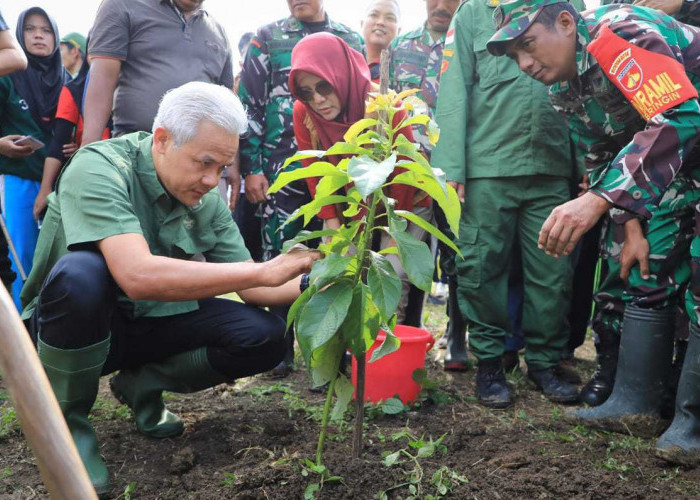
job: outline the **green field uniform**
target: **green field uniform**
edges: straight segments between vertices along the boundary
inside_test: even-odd
[[[95,247],[93,243],[115,235],[132,233],[143,235],[153,255],[189,260],[200,252],[208,262],[236,262],[249,260],[250,256],[227,207],[216,189],[206,193],[195,207],[185,206],[166,192],[154,169],[151,150],[152,134],[144,132],[137,132],[106,141],[97,142],[81,148],[72,158],[59,179],[56,192],[49,197],[49,205],[39,237],[32,270],[22,291],[23,319],[30,318],[35,308],[39,293],[46,277],[59,259],[71,250]],[[199,308],[197,300],[175,302],[133,301],[121,293],[119,299],[120,305],[132,317],[162,317],[194,311]]]
[[[495,32],[492,20],[493,7],[489,0],[472,0],[460,6],[454,17],[446,39],[436,118],[441,130],[441,137],[433,153],[431,164],[446,171],[448,180],[465,184],[465,202],[463,206],[458,243],[465,259],[457,259],[459,301],[461,310],[469,325],[470,349],[479,360],[498,358],[503,354],[506,332],[511,329],[507,312],[507,289],[514,238],[519,239],[522,250],[525,295],[522,326],[526,341],[526,360],[533,369],[549,368],[559,362],[561,349],[566,345],[566,316],[571,277],[569,258],[554,259],[537,248],[537,237],[542,224],[553,208],[569,200],[569,184],[575,169],[566,124],[551,106],[545,86],[522,73],[513,61],[491,56],[486,50],[486,43]]]

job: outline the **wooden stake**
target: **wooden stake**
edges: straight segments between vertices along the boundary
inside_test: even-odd
[[[44,483],[51,498],[59,500],[89,500],[98,499],[80,458],[51,387],[28,333],[18,314],[11,298],[4,287],[0,285],[0,369],[20,422],[24,434],[35,456]]]

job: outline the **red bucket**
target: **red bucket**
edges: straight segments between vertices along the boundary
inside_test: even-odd
[[[435,340],[430,333],[425,330],[409,326],[397,325],[393,333],[402,341],[398,350],[372,363],[369,362],[375,349],[380,347],[386,336],[384,332],[380,331],[373,346],[366,353],[366,368],[365,401],[376,403],[397,396],[406,404],[415,401],[422,387],[412,379],[414,370],[425,367],[425,354],[433,347]],[[352,369],[352,383],[356,388],[357,374],[356,360],[353,356]]]

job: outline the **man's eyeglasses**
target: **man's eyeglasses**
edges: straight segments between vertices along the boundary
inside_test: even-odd
[[[296,91],[299,99],[305,102],[309,102],[313,100],[315,93],[317,93],[322,96],[326,97],[333,93],[334,89],[331,84],[325,81],[321,81],[316,84],[314,89],[304,88],[300,88]]]

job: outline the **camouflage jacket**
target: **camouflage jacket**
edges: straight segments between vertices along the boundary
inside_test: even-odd
[[[241,138],[240,170],[243,175],[264,173],[268,179],[272,180],[286,159],[295,153],[297,148],[293,128],[293,100],[288,87],[288,79],[291,63],[291,51],[298,41],[313,32],[307,26],[293,17],[289,17],[261,27],[252,40],[242,66],[239,90],[239,96],[249,115],[249,127],[247,136]],[[344,39],[351,47],[359,51],[363,52],[363,42],[361,36],[347,27],[331,20],[327,16],[325,31]]]
[[[425,110],[431,117],[435,116],[445,36],[438,40],[434,40],[427,28],[423,26],[394,39],[391,45],[390,87],[398,92],[410,89],[421,89],[419,96],[426,104],[429,109]],[[424,130],[419,130],[415,128],[414,135],[425,151],[430,151],[432,147]]]
[[[672,17],[681,22],[695,26],[700,26],[700,0],[683,0],[682,2],[680,11]],[[621,4],[633,4],[635,0],[603,0],[599,3],[604,6],[606,5]]]
[[[650,9],[616,5],[602,7],[585,12],[578,24],[577,61],[578,76],[576,80],[557,83],[550,88],[550,96],[556,109],[568,115],[571,135],[578,148],[584,150],[586,165],[591,177],[591,190],[625,211],[613,211],[613,219],[620,224],[637,214],[647,218],[683,164],[697,164],[694,148],[700,128],[700,112],[696,88],[700,88],[700,29],[681,24],[670,17]]]

